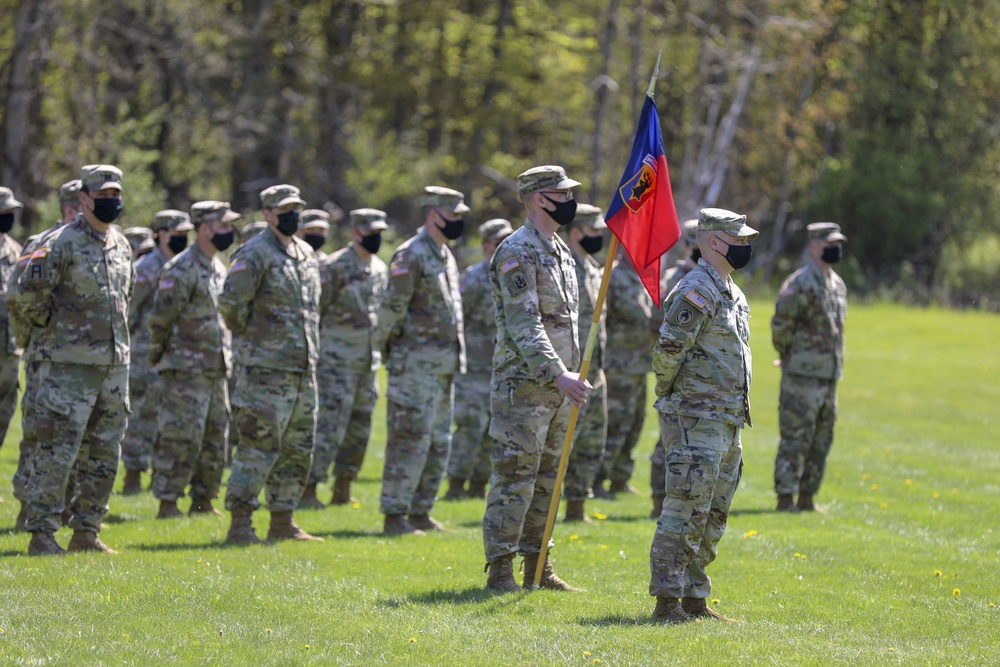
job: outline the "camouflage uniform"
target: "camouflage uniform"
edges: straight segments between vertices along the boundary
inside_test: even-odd
[[[18,385],[19,354],[6,303],[6,285],[15,270],[23,248],[6,233],[0,232],[0,446],[2,446],[12,417],[16,409]],[[8,188],[0,188],[0,210],[20,208],[21,204],[14,197]]]
[[[300,225],[298,235],[312,247],[311,239],[310,237],[315,235],[317,239],[322,239],[324,245],[329,236],[331,215],[324,210],[318,209],[308,209],[301,212]],[[315,254],[318,263],[321,264],[327,260],[328,254],[322,250],[322,244],[314,249]]]
[[[382,364],[377,331],[379,307],[388,284],[388,267],[374,254],[364,263],[353,243],[332,254],[320,266],[322,288],[320,311],[319,411],[314,459],[309,478],[309,484],[325,482],[332,463],[335,476],[356,479],[362,465],[370,437],[372,417],[378,393],[375,371]],[[387,229],[384,213],[369,208],[351,211],[352,219],[358,219],[366,211],[373,211],[368,230]]]
[[[665,449],[666,497],[651,546],[650,559],[651,572],[650,595],[667,598],[708,598],[712,582],[704,570],[715,559],[717,546],[725,530],[731,503],[739,482],[742,465],[741,428],[750,423],[749,396],[752,362],[749,341],[749,308],[745,296],[729,276],[724,278],[708,263],[701,259],[695,269],[684,277],[664,302],[665,313],[653,359],[657,400]],[[746,218],[720,209],[703,209],[700,230],[725,231],[735,236],[756,236],[756,232],[744,224]]]
[[[135,277],[128,240],[112,226],[102,236],[80,215],[74,222],[55,231],[32,254],[18,282],[17,310],[30,325],[41,328],[33,343],[39,360],[34,429],[39,445],[29,461],[27,492],[31,513],[26,527],[31,532],[52,533],[60,527],[66,486],[77,459],[77,492],[72,501],[70,525],[74,530],[98,534],[117,471],[120,448],[129,413],[128,384],[129,339],[127,323],[127,305]],[[114,167],[100,166],[86,173],[84,181],[91,192],[120,186],[121,172]]]
[[[257,496],[266,483],[267,503],[271,513],[294,510],[302,494],[312,461],[317,409],[316,367],[319,355],[319,314],[320,278],[314,252],[303,240],[293,236],[286,248],[270,226],[234,252],[218,307],[234,337],[236,380],[232,398],[238,442],[227,487],[225,505],[227,510],[256,510],[260,505]],[[277,186],[294,192],[294,199],[299,201],[297,188]]]
[[[780,357],[782,373],[779,408],[780,441],[775,464],[775,491],[779,494],[817,494],[822,481],[827,457],[833,442],[837,405],[837,382],[842,376],[844,349],[844,326],[847,310],[847,294],[843,280],[832,269],[827,276],[812,259],[786,279],[780,290],[771,324],[773,344]],[[810,228],[810,237],[821,238]]]
[[[154,447],[152,493],[159,500],[174,501],[185,496],[186,485],[191,484],[191,496],[194,501],[207,501],[217,497],[223,474],[230,413],[226,377],[231,369],[231,336],[217,308],[226,273],[225,265],[218,256],[207,257],[196,245],[180,253],[166,264],[160,272],[154,302],[148,318],[150,335],[149,360],[158,369],[162,401],[159,408],[158,425],[159,436]]]
[[[387,438],[380,504],[382,513],[388,515],[430,515],[447,466],[451,445],[454,374],[465,372],[465,358],[462,309],[457,262],[447,244],[439,247],[422,228],[416,235],[399,246],[393,256],[389,271],[389,285],[379,317],[381,333],[386,339],[388,380],[387,401]],[[454,214],[467,212],[461,193],[443,188],[429,188],[425,190],[424,206],[448,206]]]

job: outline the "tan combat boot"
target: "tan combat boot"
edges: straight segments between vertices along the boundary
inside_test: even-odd
[[[685,597],[681,601],[681,607],[689,616],[695,619],[701,618],[710,619],[715,619],[733,623],[741,623],[742,621],[730,618],[710,608],[704,598]]]
[[[404,514],[385,514],[383,533],[390,535],[401,535],[406,534],[425,535],[424,531],[418,529],[411,525]]]
[[[141,471],[135,470],[127,470],[126,473],[122,490],[122,495],[134,495],[142,492]]]
[[[273,542],[288,539],[303,541],[324,541],[324,538],[311,535],[305,531],[294,522],[292,510],[271,511],[271,524],[267,536],[267,542]]]
[[[566,511],[564,519],[565,522],[577,522],[592,523],[584,508],[585,501],[581,500],[569,500],[567,502]]]
[[[813,498],[813,494],[800,493],[798,499],[796,507],[798,511],[811,512],[812,510],[821,514],[825,514],[827,510],[815,504]]]
[[[333,494],[329,505],[345,505],[351,503],[358,502],[351,495],[350,490],[352,479],[347,476],[337,476],[334,481]]]
[[[30,513],[29,508],[26,502],[21,502],[19,513],[16,518],[14,530],[17,532],[21,532],[26,531],[26,523]]]
[[[655,520],[659,518],[662,513],[665,496],[660,496],[654,495],[652,499],[653,501],[653,506],[649,517]]]
[[[67,548],[68,552],[98,552],[108,554],[117,554],[118,552],[112,549],[103,543],[94,532],[82,530],[75,530]]]
[[[486,590],[495,591],[502,593],[515,593],[525,590],[516,583],[513,573],[513,564],[514,555],[511,554],[501,557],[487,564],[486,569],[489,573],[486,586]]]
[[[52,533],[41,531],[32,531],[27,553],[32,556],[45,555],[60,555],[65,554],[65,550],[57,543]]]
[[[192,499],[192,503],[189,509],[189,516],[200,514],[209,514],[217,516],[223,516],[223,512],[214,507],[211,500]]]
[[[252,523],[252,516],[253,510],[249,508],[236,509],[232,511],[231,523],[226,540],[226,544],[264,545],[266,542],[258,538],[254,531]]]
[[[540,588],[552,590],[557,590],[575,592],[583,592],[583,589],[573,587],[561,579],[554,573],[548,554],[543,565],[542,576],[539,585]],[[525,555],[524,560],[524,571],[523,588],[528,589],[533,588],[536,569],[538,565],[539,553]]]
[[[792,494],[777,494],[777,501],[776,512],[797,513],[800,511],[795,505]]]
[[[470,481],[467,492],[469,498],[483,499],[486,497],[488,481]]]
[[[432,531],[436,531],[449,533],[454,531],[449,530],[441,523],[427,514],[410,514],[408,518],[409,524],[416,529],[427,532]]]
[[[449,478],[449,485],[448,490],[442,500],[448,501],[466,499],[468,495],[464,487],[465,487],[466,480],[462,478]]]
[[[657,603],[653,613],[653,618],[672,624],[677,624],[694,621],[696,619],[684,610],[677,598],[657,596]]]
[[[317,488],[317,483],[308,483],[305,487],[303,494],[298,503],[299,508],[325,509],[325,505],[318,499],[316,494]]]
[[[182,518],[185,516],[177,506],[177,500],[161,500],[158,513],[156,516],[157,519],[165,519]]]

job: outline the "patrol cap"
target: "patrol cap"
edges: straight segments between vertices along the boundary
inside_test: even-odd
[[[78,193],[80,192],[82,185],[82,181],[79,179],[74,179],[61,185],[59,189],[59,197],[60,203],[71,203],[76,202]]]
[[[254,221],[243,226],[239,233],[241,241],[244,243],[265,230],[268,226],[267,221]]]
[[[721,231],[735,237],[746,238],[754,238],[760,233],[746,224],[746,216],[728,210],[717,208],[705,208],[700,210],[699,217],[698,231]]]
[[[283,206],[289,204],[296,204],[303,207],[307,204],[300,196],[300,191],[296,186],[285,184],[268,187],[260,193],[262,208],[267,209],[271,209]]]
[[[517,193],[519,198],[523,200],[524,195],[530,194],[544,189],[557,190],[568,190],[580,186],[579,182],[568,177],[563,167],[556,165],[546,165],[532,168],[520,174],[517,178]]]
[[[300,214],[300,229],[323,229],[328,231],[330,228],[330,215],[325,210],[317,209],[307,209]]]
[[[212,223],[220,221],[231,222],[241,219],[241,215],[231,210],[231,206],[229,202],[216,201],[212,200],[207,200],[194,203],[191,207],[191,219],[195,227],[205,223]]]
[[[4,187],[0,187],[0,210],[17,209],[23,208],[23,204],[15,199],[13,192],[10,188]]]
[[[514,232],[510,222],[506,219],[498,218],[489,220],[480,225],[478,231],[482,242],[486,242],[505,238]]]
[[[453,213],[458,214],[469,212],[471,210],[464,202],[464,196],[461,192],[448,188],[437,186],[428,186],[424,188],[424,194],[422,206],[427,207],[437,207],[449,210]]]
[[[105,165],[87,165],[81,171],[81,178],[82,184],[91,193],[106,189],[115,189],[121,191],[123,174],[121,170],[112,165]]]
[[[699,225],[699,220],[696,218],[692,219],[688,219],[681,224],[682,237],[685,242],[695,246],[697,243],[697,233]]]
[[[379,231],[388,229],[388,225],[386,221],[386,214],[384,211],[372,208],[361,208],[359,209],[351,210],[349,214],[351,227],[360,231],[365,232]]]
[[[123,233],[128,240],[133,250],[139,251],[146,250],[152,250],[156,245],[153,236],[153,232],[150,228],[144,227],[130,227],[123,230]]]
[[[572,223],[575,226],[582,226],[599,231],[607,228],[603,215],[603,211],[598,207],[588,204],[578,203],[576,209],[576,214]]]
[[[831,243],[847,242],[847,237],[841,233],[841,229],[840,225],[832,222],[817,222],[810,224],[806,227],[810,240],[818,240]]]
[[[168,209],[159,211],[154,216],[154,220],[151,226],[153,231],[169,230],[172,231],[189,231],[195,228],[188,213],[178,210]]]

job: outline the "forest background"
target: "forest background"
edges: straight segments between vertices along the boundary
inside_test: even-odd
[[[186,208],[199,199],[228,199],[251,220],[262,188],[281,181],[299,185],[310,205],[338,212],[365,205],[386,209],[400,238],[417,227],[416,204],[422,186],[440,183],[463,191],[473,209],[469,222],[521,217],[512,178],[535,164],[561,163],[582,185],[577,199],[607,207],[624,167],[646,87],[659,50],[664,58],[656,95],[679,216],[684,220],[705,205],[743,211],[762,233],[750,268],[755,283],[772,285],[798,262],[805,224],[822,219],[840,222],[850,240],[842,272],[853,294],[1000,310],[1000,0],[688,0],[451,0],[0,0],[0,67],[0,180],[26,205],[15,237],[49,226],[58,215],[56,189],[87,163],[115,163],[126,172],[126,225],[147,225],[159,208]]]

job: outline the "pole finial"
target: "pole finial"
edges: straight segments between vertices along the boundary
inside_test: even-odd
[[[662,55],[662,49],[658,52],[658,56],[654,72],[651,77],[651,78],[647,92],[647,97],[653,97],[654,93],[655,83],[658,77],[658,73],[660,68],[660,64]]]

